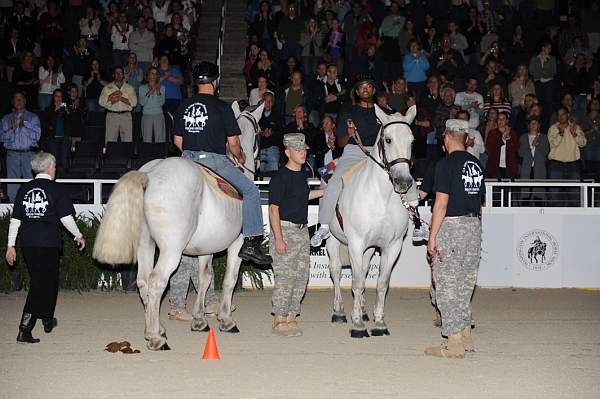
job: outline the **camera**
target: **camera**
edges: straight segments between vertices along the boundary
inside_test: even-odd
[[[66,102],[62,102],[61,105],[62,108],[66,108],[67,107],[67,103]]]

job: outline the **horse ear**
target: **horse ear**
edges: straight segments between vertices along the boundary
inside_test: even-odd
[[[416,116],[417,112],[417,110],[416,105],[412,105],[406,112],[404,119],[407,123],[412,124],[412,123]]]
[[[237,119],[241,113],[240,107],[238,101],[234,101],[231,106],[232,109],[234,113],[235,118]]]
[[[261,101],[260,105],[253,111],[252,110],[252,115],[253,115],[256,121],[258,121],[261,119],[264,108],[264,102]]]
[[[376,115],[380,122],[384,125],[386,124],[389,118],[389,116],[376,104],[374,104]]]

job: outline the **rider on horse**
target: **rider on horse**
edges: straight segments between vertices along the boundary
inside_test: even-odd
[[[375,83],[369,74],[360,74],[357,79],[354,88],[358,101],[348,112],[338,117],[336,132],[338,143],[344,147],[343,154],[338,161],[335,171],[329,181],[319,208],[319,221],[321,225],[311,240],[311,245],[315,247],[320,246],[322,241],[329,236],[329,226],[335,214],[336,205],[343,188],[342,176],[359,162],[367,158],[367,154],[376,150],[376,142],[382,125],[377,118],[374,106]],[[404,199],[412,206],[416,206],[418,202],[418,195],[414,181]]]
[[[243,228],[244,242],[238,255],[241,259],[261,265],[267,265],[272,263],[271,257],[262,253],[261,246],[263,235],[263,222],[259,191],[255,184],[230,162],[226,155],[227,144],[230,151],[240,164],[245,164],[245,155],[241,147],[239,137],[241,133],[232,110],[224,101],[217,99],[214,95],[219,74],[218,68],[214,63],[202,62],[193,69],[194,81],[198,88],[198,94],[182,102],[175,115],[175,124],[174,143],[183,153],[183,157],[210,168],[237,188],[243,196]]]

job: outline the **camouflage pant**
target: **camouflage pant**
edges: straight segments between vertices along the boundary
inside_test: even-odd
[[[305,292],[309,276],[310,252],[310,244],[309,235],[306,227],[302,229],[291,226],[282,225],[282,236],[288,247],[286,254],[278,254],[275,248],[275,239],[271,231],[269,240],[270,255],[273,257],[274,288],[272,298],[272,313],[277,316],[282,316],[292,312],[296,314],[300,314],[300,304]]]
[[[449,336],[459,332],[466,327],[471,325],[471,298],[475,287],[480,259],[481,235],[481,221],[475,217],[459,217],[457,218],[445,218],[437,237],[437,248],[441,257],[441,261],[436,257],[433,267],[433,274],[435,281],[435,299],[442,316],[442,335]]]
[[[197,292],[199,285],[199,263],[197,258],[183,255],[178,268],[171,277],[169,295],[171,309],[185,309],[186,305],[186,300],[189,287],[189,282],[191,277],[194,288],[195,288]],[[208,305],[218,302],[218,297],[214,291],[214,280],[211,272],[211,282],[206,294],[205,300],[205,304]]]

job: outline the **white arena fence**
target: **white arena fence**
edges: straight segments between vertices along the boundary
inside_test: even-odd
[[[567,287],[582,288],[600,288],[600,252],[597,247],[600,234],[600,183],[550,180],[540,181],[524,181],[486,181],[486,201],[483,212],[483,237],[481,261],[477,285],[484,287],[557,288]],[[430,283],[430,270],[426,260],[425,246],[413,247],[411,240],[413,226],[411,225],[404,244],[401,256],[391,276],[391,287],[428,287]],[[101,218],[104,205],[116,180],[59,179],[67,188],[74,199],[76,212],[84,218],[94,215]],[[311,266],[309,288],[332,287],[325,248],[311,248]],[[263,216],[268,230],[267,202],[268,196],[268,181],[257,181],[263,200]],[[375,253],[367,279],[367,286],[375,286],[378,273],[379,256]],[[318,203],[309,205],[309,227],[312,234],[318,217]],[[348,268],[343,271],[342,286],[351,287],[351,272]],[[421,217],[430,221],[431,214],[429,204],[420,208]],[[21,183],[27,181],[22,179],[0,179],[0,183]],[[0,204],[0,212],[9,212],[12,204]],[[311,186],[318,186],[318,181],[310,180]],[[272,281],[265,279],[265,286],[272,285]],[[244,281],[244,286],[250,286],[249,281]]]

